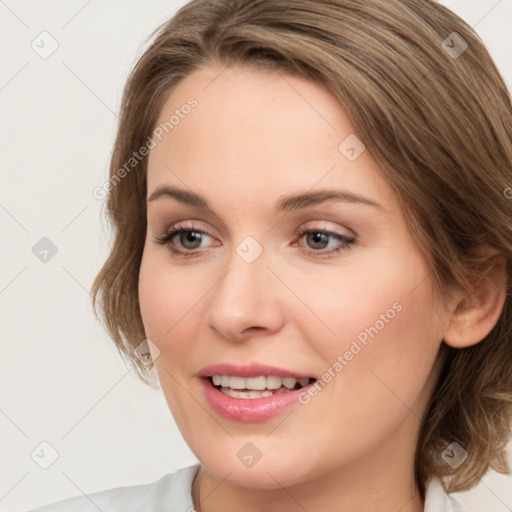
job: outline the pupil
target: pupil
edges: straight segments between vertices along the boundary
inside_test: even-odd
[[[182,243],[184,247],[190,248],[196,248],[200,243],[201,239],[200,241],[201,234],[197,232],[191,231],[187,232],[182,233],[181,239],[181,243]],[[186,244],[189,242],[193,243],[192,244],[192,247]],[[195,241],[199,242],[198,244],[194,245]]]
[[[309,235],[313,238],[313,243],[321,243],[323,240],[324,244],[319,248],[324,248],[325,246],[327,235],[324,233],[316,232],[318,233],[313,233]]]

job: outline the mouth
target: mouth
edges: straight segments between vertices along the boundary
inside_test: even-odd
[[[275,418],[300,403],[302,394],[307,393],[318,379],[300,371],[282,368],[261,363],[251,362],[243,364],[226,363],[214,364],[206,367],[199,371],[198,375],[204,395],[208,405],[213,412],[227,419],[242,422],[261,422]]]
[[[312,377],[298,378],[269,375],[263,375],[252,377],[245,377],[226,375],[213,375],[206,378],[212,387],[221,393],[232,398],[247,399],[247,400],[264,398],[295,391],[316,382],[316,379]]]

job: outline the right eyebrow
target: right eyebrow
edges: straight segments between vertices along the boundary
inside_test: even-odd
[[[182,203],[202,209],[208,210],[212,210],[209,206],[205,198],[193,192],[165,185],[156,188],[148,199],[148,202],[154,201],[162,197],[170,197],[175,199]]]

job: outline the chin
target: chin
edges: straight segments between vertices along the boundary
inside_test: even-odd
[[[238,459],[237,453],[247,442],[236,442],[236,449],[230,450],[229,449],[216,451],[209,450],[207,454],[195,454],[206,470],[220,480],[224,480],[236,486],[258,489],[276,489],[298,485],[312,478],[311,458],[306,458],[297,450],[287,458],[283,453],[273,449],[268,451],[268,455],[262,454],[260,459],[256,461],[247,459],[245,463]],[[231,452],[233,456],[227,456]]]

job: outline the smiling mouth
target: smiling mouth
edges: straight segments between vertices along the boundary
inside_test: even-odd
[[[302,388],[316,381],[316,378],[305,378],[297,379],[288,377],[270,376],[260,376],[248,378],[235,376],[217,375],[208,378],[210,384],[220,392],[233,398],[250,399],[254,399],[268,397],[283,393],[288,393]]]

